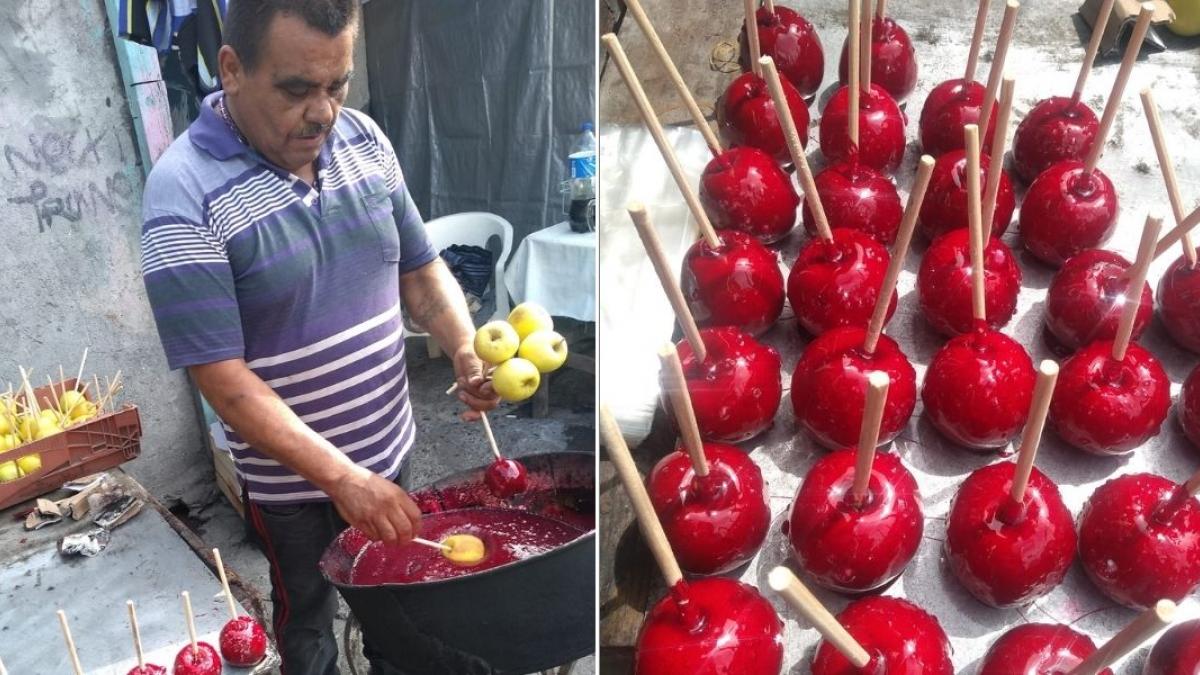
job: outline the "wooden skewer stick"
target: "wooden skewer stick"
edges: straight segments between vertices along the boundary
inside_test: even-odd
[[[848,102],[849,106],[848,129],[848,134],[851,145],[856,149],[859,141],[860,75],[860,33],[858,29],[860,8],[859,0],[848,0],[849,4],[848,33]]]
[[[433,541],[418,537],[413,537],[411,541],[414,543],[449,553],[449,552],[453,552],[454,548],[450,545]]]
[[[86,346],[83,352],[76,379],[76,390],[80,387],[83,380],[83,373],[88,354],[89,348]]]
[[[1146,221],[1136,260],[1132,269],[1126,290],[1123,309],[1112,349],[1112,358],[1117,362],[1123,361],[1131,339],[1134,323],[1141,299],[1143,286],[1153,257],[1154,246],[1163,220],[1155,215],[1149,215]]]
[[[97,373],[93,375],[94,390],[94,394],[96,398],[97,415],[103,414],[103,399],[101,392]]]
[[[876,8],[876,16],[881,20],[886,18],[887,0],[878,0]]]
[[[979,58],[983,35],[985,31],[989,5],[989,0],[979,0],[975,22],[964,77],[964,82],[969,83],[974,80]]]
[[[183,603],[190,643],[193,655],[198,651],[198,641],[196,633],[192,608],[190,600],[190,595],[187,591],[183,591],[181,595]]]
[[[832,241],[831,229],[815,183],[815,179],[800,140],[798,132],[782,87],[782,82],[777,68],[772,58],[764,55],[761,59],[762,70],[775,106],[793,162],[798,171],[802,190],[816,221],[818,236],[827,241]]]
[[[708,475],[709,468],[687,386],[685,377],[675,345],[668,343],[658,352],[666,382],[666,393],[672,408],[676,422],[680,430],[682,440],[697,476],[703,477]]]
[[[493,374],[497,366],[490,366],[485,368],[484,376],[484,380],[487,381],[491,380]],[[456,380],[445,392],[446,395],[451,395],[459,389],[459,386]]]
[[[40,414],[41,409],[29,380],[29,375],[22,366],[18,366],[22,381],[22,385],[25,391],[26,400],[25,405],[35,416]]]
[[[1174,620],[1176,609],[1175,603],[1169,600],[1160,600],[1152,607],[1147,609],[1117,634],[1071,671],[1068,675],[1095,675],[1141,646],[1145,641]]]
[[[488,416],[486,411],[480,411],[480,419],[490,448],[493,454],[498,461],[503,459],[493,434]]]
[[[217,568],[228,610],[232,619],[236,619],[238,615],[235,602],[232,595],[228,582],[227,577],[219,549],[213,547],[212,552],[214,557],[214,561]]]
[[[1100,123],[1091,147],[1084,163],[1084,174],[1089,175],[1095,170],[1106,143],[1107,137],[1120,106],[1120,100],[1150,24],[1154,6],[1151,2],[1141,3],[1141,8],[1112,89],[1104,109]]]
[[[971,265],[972,269],[972,303],[973,317],[977,320],[986,321],[986,314],[984,274],[984,249],[985,243],[982,238],[982,220],[980,198],[980,157],[978,127],[972,124],[964,126],[964,130],[967,164],[967,190]]]
[[[1165,138],[1162,128],[1161,119],[1150,88],[1146,88],[1141,91],[1141,99],[1164,181],[1172,211],[1177,225],[1183,223],[1185,215],[1173,163],[1166,145]],[[1184,232],[1181,238],[1184,254],[1190,267],[1196,267],[1197,255],[1189,233]]]
[[[1189,497],[1195,497],[1200,494],[1200,471],[1197,471],[1183,486],[1186,493]]]
[[[884,371],[873,371],[868,376],[868,387],[866,401],[857,449],[854,479],[850,492],[851,504],[862,505],[866,499],[886,400],[890,384],[890,377]]]
[[[981,138],[987,138],[991,113],[1002,79],[1008,49],[1011,42],[1020,5],[1017,0],[1008,0],[1006,6],[992,62],[990,68],[984,98],[981,104],[979,122]]]
[[[626,5],[645,35],[688,110],[694,123],[703,136],[713,155],[717,156],[724,151],[716,134],[708,122],[662,42],[648,16],[642,7],[639,0],[626,0]],[[768,5],[772,13],[775,11]]]
[[[870,655],[788,568],[780,566],[775,568],[769,573],[768,582],[772,590],[783,595],[794,608],[819,631],[822,637],[857,668],[862,669],[867,667],[870,662]]]
[[[0,675],[8,675],[8,672],[1,658],[0,660]]]
[[[702,363],[707,357],[707,351],[698,327],[664,251],[660,240],[643,205],[639,201],[628,205],[627,209],[654,269],[673,309],[676,317],[697,359]]]
[[[991,238],[995,223],[995,208],[1001,178],[1003,174],[1004,155],[1006,150],[1006,142],[1015,85],[1014,78],[1006,77],[1001,88],[1000,103],[997,116],[997,126],[993,133],[987,181],[981,211],[984,220],[982,237],[985,245]],[[1007,226],[1008,222],[1001,225]]]
[[[65,639],[72,665],[75,675],[85,675],[79,659],[76,647],[68,623],[67,618],[63,610],[58,610],[57,615],[63,635]]]
[[[51,398],[54,402],[51,407],[55,410],[61,413],[61,394],[55,390],[55,383],[52,377],[48,373],[47,378],[48,384],[51,394]]]
[[[867,328],[863,349],[868,355],[873,354],[876,348],[887,318],[887,311],[900,274],[903,268],[935,162],[931,156],[923,155],[920,160],[912,190],[909,196],[896,241],[891,254],[891,259],[879,292],[872,316]]]
[[[1059,365],[1051,360],[1044,360],[1039,364],[1038,375],[1031,404],[1029,417],[1024,429],[1018,454],[1017,463],[1010,495],[1015,503],[1022,504],[1037,453],[1059,371]]]
[[[712,249],[720,249],[721,243],[697,196],[681,166],[673,149],[667,140],[661,124],[653,110],[635,72],[630,64],[618,38],[610,32],[600,39],[611,56],[636,103],[644,122],[651,134],[705,240]]]
[[[767,9],[771,14],[775,14],[775,8],[773,0],[765,0],[764,4]]]
[[[627,445],[615,420],[606,406],[602,404],[599,411],[601,434],[610,459],[613,463],[632,504],[645,540],[656,560],[667,586],[672,587],[682,580],[682,572],[674,556]]]
[[[859,42],[860,56],[860,84],[863,94],[869,95],[871,90],[872,75],[871,70],[872,40],[872,30],[873,14],[872,10],[873,0],[861,0],[859,28],[860,32]]]
[[[137,661],[139,668],[144,668],[146,664],[140,634],[140,630],[134,604],[132,600],[127,600],[127,607]]]
[[[744,10],[744,24],[748,41],[752,70],[755,75],[761,76],[761,68],[759,64],[759,59],[761,56],[761,50],[757,28],[755,0],[743,0]]]
[[[1071,101],[1073,106],[1081,100],[1086,82],[1098,51],[1109,17],[1112,12],[1115,0],[1104,0],[1097,16],[1073,92]]]

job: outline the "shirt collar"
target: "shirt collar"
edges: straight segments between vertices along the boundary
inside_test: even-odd
[[[222,90],[206,96],[202,103],[199,116],[189,127],[189,138],[194,145],[221,162],[243,155],[251,156],[264,163],[269,164],[260,154],[241,142],[236,134],[217,111],[214,106],[224,95]],[[318,172],[328,166],[331,160],[333,138],[337,129],[337,122],[322,147],[317,162]]]

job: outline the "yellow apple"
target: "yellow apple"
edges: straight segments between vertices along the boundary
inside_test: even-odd
[[[22,439],[15,433],[11,433],[6,435],[0,435],[0,452],[3,452],[14,449],[23,444]]]
[[[17,480],[20,476],[20,470],[15,462],[10,461],[0,464],[0,483],[5,483]]]
[[[30,475],[40,470],[42,465],[39,454],[31,454],[20,458],[15,462],[23,475]]]
[[[521,341],[537,330],[553,330],[553,321],[545,309],[534,303],[527,302],[517,305],[510,313],[507,320],[515,329]]]
[[[61,426],[55,413],[47,410],[36,418],[30,414],[21,418],[18,425],[18,431],[21,438],[27,442],[40,439],[61,431]]]
[[[530,398],[536,391],[540,383],[540,375],[536,365],[523,358],[516,357],[508,360],[499,365],[493,373],[493,387],[497,394],[504,400],[510,402],[518,402]]]
[[[515,355],[520,343],[520,338],[512,326],[503,321],[494,321],[486,324],[477,331],[474,340],[474,348],[476,355],[483,360],[494,365],[500,364]]]
[[[1,409],[0,410],[0,436],[6,435],[12,433],[14,429],[13,422],[13,418]]]
[[[1188,37],[1200,35],[1200,0],[1167,0],[1175,14],[1175,19],[1167,26],[1169,30],[1181,36]]]
[[[73,416],[75,408],[87,402],[87,400],[84,395],[75,390],[65,390],[59,398],[59,408],[66,416]]]
[[[83,400],[71,409],[69,415],[69,419],[71,423],[87,420],[95,416],[98,411],[95,404],[87,400]]]
[[[531,334],[523,340],[518,351],[518,356],[530,361],[536,366],[540,373],[547,373],[557,370],[565,363],[568,353],[567,342],[561,335],[554,331],[548,330],[540,330]]]

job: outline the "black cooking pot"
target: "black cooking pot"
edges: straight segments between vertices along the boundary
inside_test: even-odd
[[[524,674],[571,662],[593,652],[596,614],[595,599],[594,455],[587,453],[553,453],[519,458],[529,472],[530,490],[509,500],[498,500],[483,487],[483,467],[447,478],[411,493],[424,512],[498,506],[529,511],[580,528],[580,537],[558,548],[511,564],[460,577],[422,583],[357,586],[347,583],[352,561],[336,540],[321,560],[322,572],[339,590],[363,628],[364,639],[382,659],[409,675],[465,675]]]

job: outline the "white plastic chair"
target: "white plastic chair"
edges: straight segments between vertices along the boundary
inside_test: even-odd
[[[492,286],[495,299],[495,312],[488,320],[506,319],[511,308],[503,273],[511,252],[513,235],[512,225],[505,219],[489,212],[463,212],[440,217],[426,222],[425,227],[434,250],[439,252],[454,244],[471,245],[486,249],[491,238],[496,237],[500,238],[501,249],[499,255],[494,261]],[[426,336],[427,348],[431,359],[441,355],[435,341],[429,338],[429,333],[410,331],[407,336]]]

